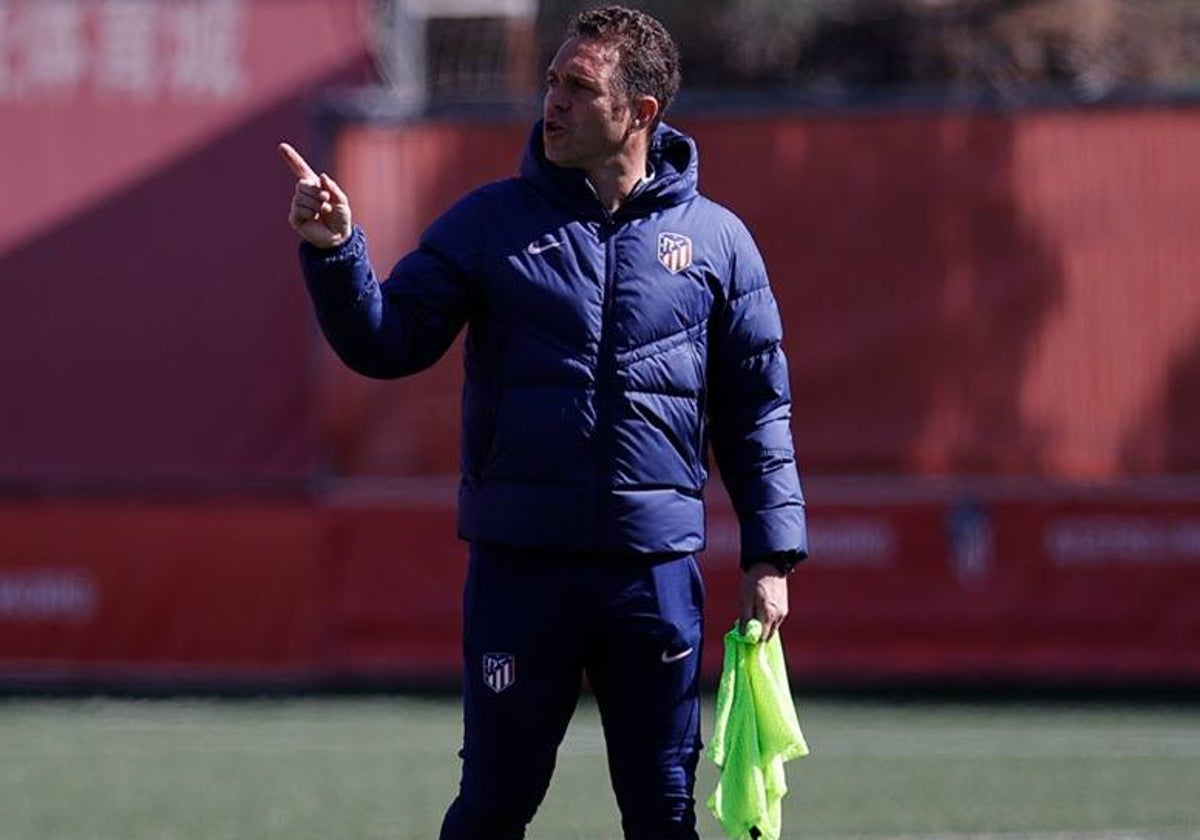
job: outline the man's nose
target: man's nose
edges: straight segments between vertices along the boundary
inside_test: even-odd
[[[551,89],[547,91],[545,98],[545,103],[547,110],[560,111],[566,111],[569,107],[569,99],[556,90]]]

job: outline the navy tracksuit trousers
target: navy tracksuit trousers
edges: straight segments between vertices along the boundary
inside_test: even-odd
[[[611,778],[627,840],[695,840],[693,787],[700,746],[699,666],[701,650],[703,587],[694,555],[656,560],[603,557],[581,558],[473,544],[464,596],[464,737],[461,789],[445,817],[440,840],[519,840],[548,789],[559,746],[576,705],[585,673],[595,696],[603,724]]]

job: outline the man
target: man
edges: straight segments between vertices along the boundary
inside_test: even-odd
[[[324,335],[348,366],[368,376],[397,378],[433,365],[466,324],[459,532],[471,545],[464,599],[464,735],[462,784],[442,826],[442,840],[521,838],[546,790],[585,673],[603,718],[612,781],[627,838],[694,838],[694,776],[699,750],[699,676],[703,589],[694,554],[703,548],[705,453],[709,440],[741,522],[742,557],[741,620],[758,617],[772,635],[788,611],[786,574],[806,553],[803,505],[789,428],[790,399],[779,317],[759,254],[740,220],[697,192],[697,153],[691,139],[661,123],[679,83],[677,48],[661,23],[640,12],[612,7],[580,13],[547,71],[542,120],[534,127],[518,177],[484,186],[466,196],[433,224],[382,285],[377,284],[345,194],[328,175],[318,175],[286,144],[280,147],[298,179],[289,220],[303,238],[302,266]]]

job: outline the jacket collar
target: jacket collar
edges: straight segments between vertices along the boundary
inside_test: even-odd
[[[698,153],[695,143],[690,137],[663,123],[658,126],[652,139],[648,155],[648,164],[652,177],[638,187],[616,212],[621,215],[643,215],[655,209],[682,203],[696,196],[698,185]],[[603,218],[604,212],[592,188],[582,170],[560,167],[546,160],[542,136],[542,120],[533,126],[520,167],[520,175],[557,203],[565,204],[571,212],[585,218]]]

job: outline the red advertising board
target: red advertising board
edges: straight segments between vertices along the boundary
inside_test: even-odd
[[[196,682],[311,680],[322,664],[327,623],[324,520],[310,504],[35,503],[0,505],[0,677],[71,680],[174,680]]]
[[[454,538],[453,486],[445,483],[408,492],[331,500],[322,505],[7,505],[0,514],[0,682],[21,677],[83,681],[166,679],[182,685],[240,682],[333,685],[348,681],[448,684],[458,678],[465,546]],[[1132,685],[1200,683],[1200,503],[1130,494],[1055,499],[912,494],[912,499],[847,500],[815,483],[811,513],[813,556],[793,574],[785,647],[796,686],[858,685],[894,682]],[[710,512],[710,544],[702,559],[708,595],[704,672],[712,680],[720,669],[720,638],[737,616],[736,521],[718,501]]]

